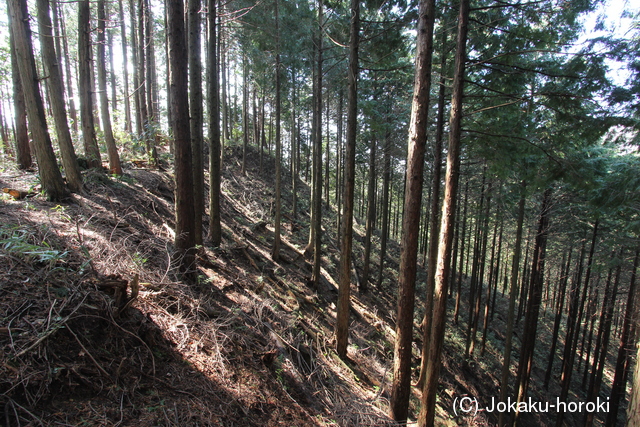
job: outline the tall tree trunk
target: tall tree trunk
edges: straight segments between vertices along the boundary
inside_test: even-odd
[[[68,105],[69,118],[71,121],[71,128],[75,134],[78,132],[78,119],[75,105],[73,87],[72,82],[71,63],[68,44],[68,36],[64,20],[61,17],[62,13],[61,9],[63,6],[56,0],[51,3],[54,19],[54,27],[59,29],[59,36],[62,40],[62,51],[58,53],[64,57],[65,71],[64,75],[66,82],[66,90]],[[59,65],[62,62],[58,61]]]
[[[471,344],[468,355],[473,356],[477,335],[479,321],[482,293],[484,283],[486,260],[490,212],[492,183],[490,182],[487,188],[487,198],[485,211],[482,217],[483,223],[480,237],[480,253],[477,277],[475,281],[476,294],[475,299],[473,313],[473,320],[471,323]]]
[[[466,232],[468,199],[469,181],[468,179],[465,184],[464,200],[464,204],[462,216],[462,232],[460,237],[461,245],[459,259],[459,273],[456,281],[457,287],[454,314],[454,324],[458,325],[458,320],[461,304],[462,285],[465,275],[463,262],[465,258],[465,253],[466,243],[465,236]]]
[[[57,164],[47,127],[43,102],[39,91],[35,60],[32,46],[31,31],[28,24],[28,13],[26,0],[7,0],[10,26],[13,37],[16,56],[29,123],[29,127],[33,141],[40,179],[42,187],[50,201],[59,201],[64,199],[68,196],[68,192]]]
[[[445,98],[446,92],[444,71],[446,64],[446,55],[443,51],[440,66],[440,72],[438,106],[435,140],[433,146],[433,172],[430,190],[431,190],[429,212],[429,237],[428,248],[425,252],[427,256],[427,271],[425,309],[425,316],[422,324],[423,332],[420,373],[417,388],[422,389],[426,374],[426,365],[429,343],[430,328],[432,319],[433,295],[435,284],[435,272],[437,265],[440,217],[438,213],[440,206],[440,200],[443,140],[445,119]],[[441,43],[444,50],[446,45],[446,32],[443,32]]]
[[[28,169],[32,167],[33,163],[27,126],[27,114],[24,93],[24,88],[21,79],[18,64],[18,58],[15,46],[15,38],[11,29],[9,31],[10,42],[11,60],[13,91],[14,121],[16,160],[19,169]]]
[[[203,151],[203,125],[204,121],[203,112],[202,77],[201,44],[201,22],[200,18],[201,0],[188,0],[188,50],[190,94],[189,100],[190,104],[190,114],[191,118],[190,126],[193,172],[193,182],[195,226],[195,245],[203,245],[203,228],[202,217],[204,213],[204,174]]]
[[[532,263],[530,288],[524,327],[523,337],[528,337],[523,340],[519,360],[517,383],[518,389],[518,403],[526,400],[533,362],[535,340],[537,335],[537,328],[542,295],[542,290],[544,278],[544,269],[546,257],[546,248],[549,224],[550,208],[552,189],[548,188],[544,192],[539,220],[538,230],[535,239],[535,245]],[[516,412],[516,420],[520,413]]]
[[[640,359],[640,345],[637,345],[637,351],[635,367],[632,384],[632,390],[629,399],[629,403],[627,407],[627,418],[626,427],[636,427],[640,425],[640,363],[636,362]]]
[[[623,381],[625,372],[629,369],[634,340],[633,334],[631,332],[634,314],[636,310],[636,278],[640,257],[640,250],[636,249],[630,281],[625,312],[615,368],[615,372],[611,390],[610,409],[607,414],[605,427],[615,427],[618,416],[620,400],[624,398],[626,386],[626,381]],[[640,366],[640,362],[636,361],[636,364]],[[640,402],[635,405],[639,406]]]
[[[498,213],[496,213],[496,219],[494,223],[494,227],[492,239],[492,251],[489,266],[490,270],[489,277],[487,284],[487,291],[484,311],[483,316],[483,329],[482,333],[481,356],[485,353],[487,334],[491,301],[493,283],[495,271],[494,264],[495,260],[496,242],[498,231]]]
[[[243,54],[242,70],[243,80],[243,86],[242,90],[243,92],[242,115],[243,136],[242,159],[242,174],[246,176],[246,165],[247,149],[249,141],[249,125],[248,102],[248,69],[247,58],[245,54]]]
[[[109,63],[109,71],[111,94],[111,108],[113,112],[118,111],[118,107],[117,86],[115,69],[114,62],[113,36],[114,32],[113,28],[110,28],[107,33],[107,40]],[[107,14],[109,14],[109,10],[107,8]]]
[[[453,88],[449,129],[450,129],[446,172],[438,257],[436,272],[430,340],[426,376],[421,399],[421,408],[418,418],[418,425],[422,427],[434,425],[437,390],[444,339],[448,290],[455,220],[456,206],[458,195],[458,182],[460,167],[462,107],[464,92],[464,84],[467,38],[470,6],[468,0],[461,0],[458,19],[458,30],[454,72]],[[433,3],[430,7],[430,15],[435,12]]]
[[[271,255],[274,260],[278,261],[280,257],[281,233],[281,197],[282,176],[281,134],[281,106],[280,57],[279,13],[279,9],[278,0],[275,0],[276,59],[275,68],[275,87],[276,91],[275,98],[275,147],[276,153],[275,157],[276,177],[275,200],[274,238],[274,242]]]
[[[155,151],[155,145],[152,141],[151,134],[152,136],[151,124],[149,116],[149,107],[147,103],[147,86],[148,86],[146,69],[147,63],[145,44],[145,0],[138,0],[138,14],[137,39],[138,43],[137,50],[137,55],[138,59],[137,66],[138,82],[139,82],[137,94],[140,122],[142,126],[142,135],[138,135],[145,140],[148,159],[150,164],[157,165],[157,157]],[[174,124],[176,119],[174,117]]]
[[[297,216],[298,210],[297,206],[298,200],[298,185],[300,165],[300,150],[299,131],[297,128],[298,124],[298,120],[296,108],[297,102],[297,88],[295,83],[296,79],[296,74],[295,70],[292,74],[292,122],[291,136],[292,140],[292,154],[293,158],[292,163],[292,216],[293,220],[297,220]],[[338,211],[338,217],[339,215],[339,209]]]
[[[346,358],[347,354],[350,301],[351,268],[355,177],[355,149],[357,133],[357,86],[359,73],[358,58],[360,22],[360,0],[351,0],[350,38],[348,80],[347,118],[344,165],[344,183],[343,208],[340,249],[339,291],[336,324],[336,352],[342,358]]]
[[[558,299],[556,303],[556,310],[553,330],[551,346],[546,373],[545,375],[544,384],[545,389],[548,389],[553,369],[553,364],[555,357],[555,352],[557,345],[557,341],[563,313],[564,313],[564,304],[571,262],[573,248],[570,248],[568,257],[565,264],[563,259],[562,268],[560,276],[560,283],[557,285],[560,287]]]
[[[187,272],[193,268],[195,239],[192,162],[188,94],[188,80],[186,38],[184,19],[184,8],[182,0],[172,0],[167,3],[168,8],[167,12],[169,39],[169,60],[171,75],[170,85],[174,122],[173,126],[175,142],[175,172],[176,188],[175,192],[176,218],[175,243],[178,261],[181,271]]]
[[[316,112],[316,122],[314,140],[314,160],[315,170],[313,190],[314,191],[313,204],[313,221],[310,228],[314,229],[313,250],[313,263],[311,281],[316,290],[320,281],[322,218],[322,122],[323,100],[322,92],[323,86],[322,78],[323,74],[323,51],[322,40],[324,32],[324,5],[323,0],[319,0],[318,21],[319,29],[317,43],[318,43],[317,78],[316,93],[314,97],[316,104],[314,108]]]
[[[587,389],[587,383],[589,368],[589,363],[591,355],[591,350],[596,317],[596,308],[598,303],[599,293],[599,289],[592,282],[588,294],[587,309],[585,319],[585,327],[583,331],[583,335],[580,353],[578,357],[578,366],[576,371],[580,373],[581,365],[584,358],[585,364],[581,386],[583,389]],[[594,354],[594,363],[597,358],[597,354]]]
[[[57,133],[60,152],[68,186],[71,191],[77,193],[82,192],[83,183],[68,124],[64,98],[62,77],[56,53],[52,31],[52,23],[50,17],[50,6],[48,0],[38,0],[37,4],[38,12],[38,22],[42,55],[45,66],[49,76],[48,83],[50,91],[50,99],[54,121]]]
[[[380,254],[380,259],[377,283],[376,287],[380,288],[382,284],[387,244],[389,232],[389,222],[390,200],[389,193],[390,189],[391,173],[391,135],[390,131],[387,131],[385,136],[384,157],[383,180],[382,211],[382,222]]]
[[[569,391],[573,369],[575,348],[573,344],[577,341],[573,338],[577,335],[578,311],[578,306],[580,302],[580,290],[586,246],[586,240],[583,240],[583,244],[581,249],[577,267],[574,276],[570,290],[570,304],[566,327],[565,345],[563,352],[561,375],[561,392],[559,398],[559,402],[566,402]],[[561,427],[563,424],[564,412],[559,412],[556,418],[555,427]]]
[[[344,169],[344,160],[342,136],[343,136],[343,124],[344,92],[342,88],[340,88],[338,98],[339,96],[337,111],[337,134],[336,138],[337,152],[337,161],[335,182],[336,194],[336,220],[337,224],[336,228],[337,234],[336,232],[337,245],[341,246],[341,234],[342,206],[343,185]]]
[[[139,139],[143,138],[144,126],[141,115],[142,107],[140,103],[140,85],[141,85],[139,69],[139,49],[137,25],[135,4],[135,0],[129,0],[129,12],[131,31],[131,40],[132,60],[134,69],[133,76],[132,75],[134,89],[132,95],[133,95],[136,126],[136,137]],[[172,120],[170,120],[170,128],[172,125]],[[168,91],[168,97],[170,97],[170,91]]]
[[[210,212],[209,233],[209,238],[214,246],[220,246],[222,238],[220,203],[221,173],[221,149],[220,126],[219,78],[218,61],[218,42],[217,33],[218,29],[217,16],[217,5],[216,0],[209,0],[208,7],[209,12],[208,21],[209,36],[208,39],[208,70],[209,79],[208,83],[209,127],[210,151],[209,157],[210,163],[210,203],[209,208]]]
[[[407,420],[411,382],[411,355],[413,336],[413,325],[418,247],[418,229],[420,222],[421,201],[423,186],[423,173],[427,134],[433,46],[433,34],[435,18],[435,0],[421,0],[419,5],[418,26],[418,37],[416,43],[415,78],[409,134],[404,205],[405,213],[402,223],[401,253],[400,257],[396,329],[396,340],[394,350],[393,375],[390,404],[390,415],[395,421],[402,422]]]
[[[602,381],[609,344],[611,332],[611,327],[614,307],[620,280],[621,272],[623,250],[621,247],[617,259],[613,256],[611,260],[617,262],[615,277],[613,281],[613,288],[609,290],[609,279],[604,290],[602,311],[600,317],[598,335],[594,354],[594,358],[587,396],[588,402],[595,402],[596,398],[599,394]],[[587,412],[585,419],[585,426],[589,427],[593,426],[594,420],[594,412]]]
[[[473,354],[472,339],[475,321],[475,309],[477,296],[476,296],[478,285],[478,270],[481,263],[481,251],[483,239],[482,236],[483,226],[482,215],[485,198],[487,191],[485,191],[486,173],[486,164],[482,175],[482,185],[480,195],[480,201],[478,205],[477,219],[475,222],[475,235],[473,252],[471,273],[469,289],[468,320],[467,325],[465,351],[465,358],[470,358]]]
[[[118,9],[120,25],[121,39],[121,44],[123,65],[124,87],[124,108],[125,120],[124,127],[125,131],[130,133],[132,132],[131,119],[131,111],[129,95],[129,80],[128,61],[126,29],[123,6],[123,0],[118,0]]]
[[[84,148],[88,166],[92,168],[102,168],[100,152],[97,143],[93,110],[93,86],[91,68],[92,70],[92,49],[90,19],[90,4],[88,0],[83,0],[79,3],[78,10],[78,19],[79,85],[81,117]]]
[[[500,384],[500,402],[506,403],[509,390],[509,379],[514,325],[515,321],[515,306],[518,295],[518,279],[520,267],[520,261],[522,246],[522,236],[525,211],[526,193],[526,181],[521,181],[520,198],[518,206],[518,212],[515,241],[512,263],[510,282],[510,288],[509,303],[507,317],[507,324],[503,361]],[[498,425],[504,426],[508,414],[500,411]]]
[[[105,39],[106,25],[105,0],[98,0],[98,28],[97,51],[97,65],[98,83],[100,95],[100,108],[106,145],[109,159],[109,169],[111,174],[122,175],[122,168],[112,129],[109,106],[107,87],[107,78],[105,54]]]
[[[363,264],[363,274],[361,280],[361,287],[360,292],[367,292],[369,278],[371,249],[371,240],[373,232],[375,218],[376,214],[375,209],[376,185],[376,156],[377,140],[373,135],[371,138],[369,152],[368,182],[367,199],[367,213],[365,227],[364,257]]]

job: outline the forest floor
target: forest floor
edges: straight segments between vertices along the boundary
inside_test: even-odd
[[[199,247],[197,281],[187,284],[179,279],[172,257],[174,196],[172,174],[129,164],[121,178],[94,171],[85,172],[86,193],[62,204],[48,202],[38,192],[37,175],[5,167],[0,175],[0,187],[35,191],[34,196],[15,201],[8,193],[0,196],[0,408],[0,426],[369,426],[396,425],[386,416],[392,370],[395,304],[399,247],[391,241],[382,285],[362,295],[353,284],[348,362],[335,355],[333,331],[336,312],[338,255],[334,207],[324,207],[323,278],[317,290],[309,286],[311,264],[303,255],[308,233],[308,188],[303,186],[299,200],[299,220],[284,215],[282,261],[271,261],[273,203],[273,160],[266,155],[261,173],[256,149],[250,149],[247,176],[241,174],[241,150],[231,146],[225,154],[222,190],[223,243],[220,248]],[[507,301],[499,294],[495,317],[490,323],[485,354],[469,361],[464,358],[467,306],[464,297],[459,326],[448,321],[436,425],[496,425],[497,417],[482,410],[473,416],[455,416],[452,401],[462,396],[498,398]],[[553,320],[549,314],[541,319],[530,397],[541,402],[559,394],[557,377],[548,391],[541,389]],[[523,426],[552,425],[555,414],[525,414]],[[421,342],[418,324],[423,312],[418,300],[413,363],[418,368]],[[363,229],[357,222],[354,257],[361,264]],[[290,181],[285,180],[284,211],[291,212]],[[414,390],[410,416],[415,419],[419,405],[419,392]],[[567,425],[581,425],[581,419],[568,416]],[[424,295],[422,270],[417,295]],[[374,253],[372,271],[377,272],[378,259]],[[520,344],[516,337],[515,359]]]

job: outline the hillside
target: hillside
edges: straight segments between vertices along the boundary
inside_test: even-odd
[[[0,403],[4,411],[0,425],[191,426],[352,426],[395,425],[386,415],[392,363],[398,246],[392,243],[383,286],[361,296],[353,283],[349,361],[341,361],[334,352],[333,331],[337,296],[335,279],[339,260],[335,232],[335,211],[324,206],[325,217],[323,281],[317,290],[309,287],[310,265],[303,254],[308,232],[308,216],[295,220],[285,216],[283,258],[279,264],[271,261],[273,165],[266,162],[263,173],[258,170],[258,152],[251,151],[248,177],[240,174],[240,150],[227,149],[223,179],[223,245],[219,248],[199,247],[197,282],[181,282],[170,259],[173,236],[173,187],[171,173],[129,164],[123,177],[116,178],[92,171],[85,173],[86,194],[61,205],[48,202],[37,192],[36,175],[6,169],[0,176],[0,187],[36,190],[34,195],[18,201],[6,194],[0,200]],[[456,396],[497,396],[504,328],[504,303],[500,303],[490,328],[486,354],[475,361],[463,361],[465,324],[448,328],[442,374],[437,425],[495,425],[495,416],[481,412],[474,417],[456,418],[451,407]],[[524,419],[524,425],[549,425],[554,417],[544,414]],[[558,392],[538,390],[534,381],[531,397],[541,400]],[[285,181],[285,213],[290,211],[290,183]],[[548,335],[552,320],[541,318],[543,339]],[[415,366],[419,366],[419,336],[414,346]],[[308,205],[308,188],[300,201],[303,213]],[[545,360],[548,346],[539,344],[540,360]],[[355,259],[360,262],[362,249],[356,242]],[[544,376],[543,368],[535,366],[534,377]],[[418,300],[415,336],[422,308]],[[419,396],[415,393],[411,409],[417,410]]]

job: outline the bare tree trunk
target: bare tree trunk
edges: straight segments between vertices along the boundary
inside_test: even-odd
[[[487,197],[485,211],[482,217],[483,223],[480,238],[480,253],[478,265],[478,271],[475,282],[476,293],[473,311],[473,320],[471,323],[471,344],[469,352],[470,356],[473,356],[477,335],[480,311],[486,261],[487,244],[488,240],[489,220],[492,193],[491,195],[492,183],[490,182],[487,188]]]
[[[292,205],[292,217],[295,221],[297,218],[298,188],[299,172],[300,165],[299,140],[298,142],[299,131],[297,131],[297,123],[298,119],[295,107],[297,103],[296,74],[294,70],[292,78],[292,127],[291,131],[292,147]]]
[[[121,45],[123,61],[124,91],[125,124],[124,127],[125,131],[130,133],[132,132],[131,119],[131,110],[129,96],[129,82],[128,59],[127,49],[126,28],[123,6],[123,0],[118,0],[119,16],[121,36]]]
[[[571,262],[572,254],[572,248],[570,248],[568,258],[565,265],[563,258],[562,269],[560,276],[560,283],[557,285],[560,287],[558,299],[556,303],[556,311],[553,330],[551,348],[549,356],[547,368],[544,381],[544,386],[546,390],[548,387],[552,373],[553,364],[555,357],[555,352],[557,345],[559,331],[563,312],[564,314],[564,304]]]
[[[575,348],[574,345],[577,332],[578,314],[578,307],[580,300],[580,290],[583,268],[586,245],[586,240],[583,243],[578,261],[578,265],[576,269],[570,290],[570,306],[567,321],[565,343],[563,354],[561,377],[561,392],[559,398],[559,402],[566,402],[568,396],[573,369]],[[561,427],[563,424],[563,412],[559,412],[556,418],[555,427]]]
[[[275,0],[275,16],[276,46],[275,81],[275,87],[276,91],[275,98],[275,147],[276,153],[275,157],[276,177],[275,200],[274,242],[272,252],[272,258],[277,262],[280,257],[281,233],[281,198],[282,174],[281,135],[281,89],[280,74],[281,70],[280,57],[279,13],[279,9],[278,0]]]
[[[246,55],[243,54],[243,66],[242,70],[243,78],[243,102],[242,106],[243,122],[243,139],[242,162],[242,174],[246,176],[246,163],[247,149],[249,141],[249,128],[248,105],[248,68]]]
[[[313,189],[314,193],[313,202],[313,222],[309,225],[313,230],[313,243],[311,246],[313,249],[313,263],[311,281],[316,290],[320,281],[321,253],[322,215],[322,120],[323,102],[322,91],[323,85],[322,81],[323,71],[323,50],[322,41],[324,30],[324,7],[323,0],[319,0],[318,21],[318,42],[317,77],[316,93],[314,97],[316,104],[314,108],[316,112],[316,122],[314,138],[314,156],[315,174],[313,178],[314,182]]]
[[[587,400],[594,403],[599,394],[609,345],[614,307],[620,280],[621,272],[623,249],[621,248],[616,260],[614,255],[612,261],[617,261],[616,271],[612,289],[609,288],[609,279],[604,290],[602,311],[600,317],[598,335],[594,355],[594,359],[591,376],[587,393]],[[594,412],[587,412],[585,419],[585,427],[591,427],[594,422]]]
[[[402,223],[402,233],[398,291],[398,303],[396,326],[396,340],[394,350],[393,377],[390,404],[390,416],[396,421],[402,422],[407,419],[411,384],[411,357],[413,324],[418,247],[418,235],[416,231],[419,227],[423,181],[423,173],[427,134],[427,125],[431,79],[433,43],[433,34],[435,18],[435,0],[421,0],[419,5],[418,26],[418,36],[416,47],[414,90],[409,131],[405,194],[405,213]]]
[[[462,232],[460,237],[461,245],[459,259],[459,273],[456,281],[457,285],[454,313],[454,324],[458,325],[458,319],[460,310],[460,306],[462,289],[462,282],[465,276],[463,262],[465,258],[466,238],[466,233],[468,198],[469,182],[467,179],[465,186],[464,199],[464,204],[462,216]]]
[[[360,292],[367,292],[370,268],[371,241],[376,213],[375,205],[376,189],[376,156],[377,140],[372,135],[370,143],[370,151],[368,173],[367,206],[367,212],[365,228],[365,242],[363,266],[363,274],[361,280],[361,285]]]
[[[42,55],[45,66],[49,76],[48,83],[50,91],[50,99],[62,160],[69,189],[73,192],[78,193],[82,192],[83,183],[72,141],[68,123],[65,105],[62,78],[56,53],[52,31],[52,25],[50,17],[50,8],[48,0],[38,0],[37,4],[38,12],[38,22]]]
[[[508,311],[507,318],[507,329],[505,335],[505,343],[500,385],[500,402],[506,403],[509,390],[509,379],[514,325],[515,319],[515,304],[518,297],[518,278],[520,267],[520,260],[522,248],[522,236],[525,211],[525,204],[526,200],[525,196],[526,186],[526,182],[522,180],[520,192],[521,192],[518,207],[518,214],[514,249],[512,263],[510,282],[510,290]],[[505,426],[505,418],[508,414],[500,411],[498,425]]]
[[[195,245],[203,245],[203,226],[202,219],[204,212],[204,177],[203,154],[203,124],[204,120],[203,113],[202,76],[201,45],[201,22],[200,18],[201,0],[188,0],[188,50],[190,94],[189,98],[191,119],[190,126],[193,172],[193,179],[195,231]]]
[[[389,210],[390,200],[389,196],[391,172],[391,136],[388,130],[385,136],[384,156],[383,179],[382,212],[382,221],[380,257],[379,269],[377,283],[376,287],[380,288],[382,284],[388,236],[389,232]]]
[[[446,55],[443,51],[440,67],[438,106],[435,140],[433,146],[433,173],[430,190],[431,190],[429,212],[429,242],[425,253],[427,257],[427,271],[425,309],[425,316],[422,323],[423,333],[423,342],[421,354],[421,362],[419,379],[417,385],[420,390],[423,386],[426,374],[426,364],[428,352],[430,329],[432,319],[433,295],[435,284],[435,272],[437,264],[440,218],[438,211],[440,207],[440,200],[443,140],[445,119],[445,98],[446,92],[444,71],[446,64]],[[446,49],[446,32],[443,32],[442,48]]]
[[[30,169],[33,165],[27,125],[27,114],[24,93],[24,88],[21,79],[18,64],[18,59],[15,47],[15,38],[11,29],[9,32],[10,39],[11,61],[13,89],[14,121],[15,133],[15,142],[16,158],[19,169]]]
[[[470,5],[468,0],[461,0],[458,19],[458,29],[451,108],[449,141],[441,226],[438,258],[436,272],[430,340],[425,383],[422,393],[421,408],[418,418],[418,425],[422,427],[434,425],[437,390],[445,330],[447,298],[450,274],[451,257],[455,220],[456,206],[458,195],[458,180],[460,168],[462,106],[463,100],[467,37]],[[430,7],[430,15],[435,12],[433,2]]]
[[[137,138],[143,138],[144,126],[141,115],[142,108],[140,104],[140,85],[141,85],[139,69],[139,50],[137,24],[134,0],[129,0],[129,5],[131,32],[131,40],[132,60],[134,68],[133,77],[133,85],[134,89],[132,95],[134,100],[134,104],[136,127],[136,134]],[[171,97],[169,93],[167,97]],[[171,129],[172,124],[170,124]]]
[[[209,233],[209,237],[214,246],[220,246],[222,238],[220,205],[221,169],[220,109],[219,92],[219,81],[218,60],[217,56],[218,50],[218,42],[217,33],[218,29],[217,18],[217,5],[216,0],[209,0],[209,8],[208,27],[209,31],[208,44],[208,66],[209,84],[208,88],[209,116],[209,126],[210,152],[209,156],[210,164],[210,203],[209,208],[210,212]]]
[[[71,121],[71,128],[75,134],[78,132],[78,119],[75,105],[73,87],[72,82],[71,63],[68,45],[66,28],[64,20],[60,18],[62,13],[61,11],[62,5],[58,5],[59,1],[56,0],[51,2],[54,20],[54,28],[58,29],[59,34],[57,34],[62,40],[62,51],[58,51],[58,56],[64,56],[66,87],[69,117]],[[57,62],[61,65],[61,61]]]
[[[91,73],[92,65],[92,51],[90,17],[90,5],[88,0],[84,0],[79,3],[78,10],[78,19],[79,85],[81,117],[85,155],[87,159],[88,166],[92,168],[102,168],[100,152],[97,143],[93,111],[93,86]]]
[[[169,38],[169,59],[171,74],[170,86],[174,121],[173,125],[175,141],[175,172],[176,188],[175,192],[176,220],[176,235],[175,242],[177,258],[181,271],[188,273],[193,267],[195,238],[193,188],[192,159],[189,117],[187,55],[183,0],[172,0],[167,3],[167,11]]]
[[[483,329],[482,333],[481,356],[483,356],[485,352],[490,310],[492,291],[495,270],[494,267],[496,246],[496,242],[498,231],[498,214],[496,211],[496,219],[494,222],[494,227],[492,239],[492,251],[489,266],[490,270],[487,285],[487,291],[483,316]]]
[[[528,389],[533,361],[535,341],[537,334],[537,328],[541,301],[544,276],[544,268],[546,257],[546,248],[549,224],[550,208],[552,189],[548,188],[544,192],[539,220],[538,230],[535,239],[535,244],[532,264],[530,288],[524,326],[523,337],[527,337],[522,343],[519,361],[517,382],[518,390],[518,402],[525,401]],[[521,413],[516,411],[516,420]]]
[[[68,192],[57,164],[47,127],[43,102],[39,90],[32,44],[31,33],[28,23],[28,13],[26,0],[7,0],[10,26],[13,37],[16,57],[22,86],[30,130],[33,141],[41,184],[50,201],[59,201],[64,199],[68,196]]]
[[[340,253],[339,288],[336,327],[336,352],[342,358],[347,358],[348,332],[350,301],[351,267],[353,228],[353,219],[355,176],[355,149],[357,133],[357,87],[359,75],[358,57],[360,24],[360,0],[351,0],[350,40],[349,51],[347,118],[344,165],[344,192],[343,199],[344,203],[341,233]]]
[[[637,345],[637,352],[635,368],[632,384],[632,390],[629,399],[629,403],[627,409],[627,418],[626,427],[635,427],[640,426],[640,363],[636,362],[640,359],[640,345]]]
[[[618,416],[620,400],[624,398],[626,386],[626,381],[623,380],[625,376],[624,374],[629,368],[631,360],[631,353],[633,348],[634,338],[631,332],[634,313],[636,310],[636,276],[640,258],[640,250],[636,249],[630,281],[626,306],[618,352],[611,394],[610,405],[610,410],[607,414],[605,427],[615,427]],[[639,360],[638,358],[635,364],[640,365]]]
[[[114,31],[111,27],[107,33],[107,39],[109,62],[109,71],[111,94],[111,108],[114,112],[118,111],[118,107],[117,86],[115,69],[114,65],[114,61],[113,38]],[[107,9],[107,14],[109,13]]]
[[[105,4],[104,0],[98,0],[98,31],[97,60],[98,82],[100,94],[100,108],[106,145],[109,159],[109,169],[111,174],[122,175],[122,168],[112,129],[111,120],[109,110],[109,103],[107,95],[107,80],[105,60],[105,41],[106,21]]]

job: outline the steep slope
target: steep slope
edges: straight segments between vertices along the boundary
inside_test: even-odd
[[[172,262],[173,220],[173,187],[171,173],[129,165],[123,177],[116,178],[95,172],[85,173],[87,193],[64,205],[51,204],[38,194],[18,200],[7,194],[0,198],[0,403],[4,411],[0,425],[201,426],[318,426],[395,425],[386,415],[392,361],[398,246],[392,242],[383,287],[359,295],[354,274],[348,362],[335,356],[333,332],[337,297],[336,284],[338,258],[334,208],[325,206],[323,278],[317,290],[307,285],[312,268],[302,253],[308,234],[308,188],[303,186],[297,221],[291,217],[290,180],[284,178],[285,189],[282,261],[274,263],[269,256],[273,235],[273,159],[266,159],[261,173],[256,150],[249,150],[248,176],[240,175],[241,149],[229,147],[224,158],[223,197],[223,245],[219,248],[199,248],[196,283],[181,282]],[[503,296],[499,295],[495,320],[491,323],[486,355],[474,361],[464,360],[464,324],[448,326],[436,425],[495,425],[496,416],[482,411],[472,416],[455,416],[452,402],[464,394],[485,399],[498,395],[505,313]],[[0,187],[38,190],[35,175],[9,170],[0,174]],[[524,425],[550,425],[555,417],[549,414],[532,414],[524,418]],[[355,262],[362,260],[362,229],[357,227]],[[548,393],[532,387],[532,398],[543,401]],[[419,366],[419,341],[414,344],[414,366]],[[417,322],[423,317],[419,300],[415,336],[419,337]],[[418,295],[424,295],[424,277],[419,278]],[[416,411],[419,397],[415,391],[411,410]],[[540,360],[544,360],[547,346],[540,344]],[[569,425],[579,425],[580,419],[568,418]],[[540,329],[549,330],[547,320]]]

